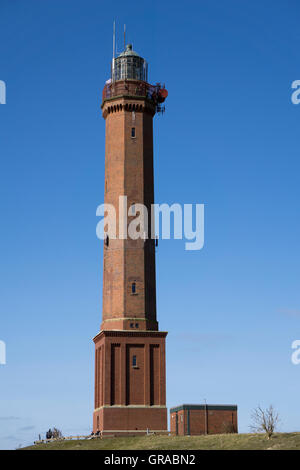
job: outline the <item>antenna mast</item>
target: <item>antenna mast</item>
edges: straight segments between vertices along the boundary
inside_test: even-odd
[[[115,47],[116,42],[115,37],[116,37],[115,28],[115,20],[113,23],[113,51],[112,68],[112,79],[113,83],[115,79]]]
[[[124,52],[126,48],[126,24],[124,24]]]

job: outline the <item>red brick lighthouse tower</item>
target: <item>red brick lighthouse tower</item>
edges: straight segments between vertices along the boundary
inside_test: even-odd
[[[116,211],[116,239],[106,238],[104,246],[103,299],[103,312],[100,332],[94,339],[96,351],[95,370],[95,406],[93,422],[93,430],[105,433],[123,434],[149,430],[156,431],[167,430],[165,358],[165,340],[167,333],[159,331],[156,314],[155,241],[151,236],[151,205],[154,201],[153,158],[153,118],[167,95],[167,91],[159,85],[151,86],[147,81],[147,62],[128,45],[123,53],[112,60],[112,76],[105,86],[103,92],[102,110],[106,125],[105,170],[105,203],[113,205]],[[133,218],[128,209],[142,203],[148,210],[148,233],[142,238],[135,239],[119,237],[121,226],[126,229]],[[119,210],[119,196],[127,196],[127,206],[124,213]]]

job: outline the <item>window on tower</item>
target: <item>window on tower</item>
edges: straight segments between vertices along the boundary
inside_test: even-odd
[[[131,130],[131,137],[134,138],[136,137],[135,127],[132,127]]]
[[[133,367],[137,367],[137,359],[135,355],[132,357],[132,365]]]
[[[131,287],[132,293],[133,294],[137,293],[136,292],[136,284],[137,283],[133,282]]]

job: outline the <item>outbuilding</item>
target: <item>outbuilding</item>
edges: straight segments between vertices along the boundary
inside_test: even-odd
[[[220,405],[198,404],[183,404],[170,409],[170,429],[172,434],[179,435],[194,435],[209,434],[232,433],[238,433],[237,414],[237,405]]]

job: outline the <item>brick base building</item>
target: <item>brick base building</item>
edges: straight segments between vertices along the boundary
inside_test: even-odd
[[[167,432],[167,424],[166,391],[165,366],[165,342],[166,332],[156,331],[102,331],[95,337],[96,355],[95,406],[93,424],[94,432],[101,431],[105,434],[122,435],[126,432],[131,435],[136,431],[146,433],[148,429],[154,432]]]
[[[237,418],[237,405],[209,405],[204,404],[194,405],[184,404],[170,409],[170,429],[172,434],[179,435],[190,435],[213,434],[218,434],[231,432],[236,433],[238,432]]]

